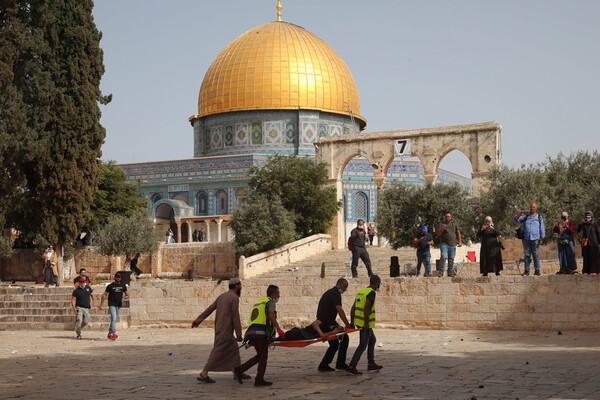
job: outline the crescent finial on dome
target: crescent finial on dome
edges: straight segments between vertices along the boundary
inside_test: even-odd
[[[282,16],[281,9],[282,9],[281,0],[278,0],[277,9],[278,10],[277,15],[277,21],[282,21],[281,14]]]

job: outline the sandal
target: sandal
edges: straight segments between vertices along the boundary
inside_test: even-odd
[[[197,377],[197,379],[199,382],[200,383],[215,383],[216,381],[212,379],[207,375],[208,376],[204,377],[200,375],[200,376]]]

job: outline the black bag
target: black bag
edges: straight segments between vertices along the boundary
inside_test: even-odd
[[[400,267],[399,263],[398,258],[397,256],[391,256],[390,273],[390,277],[399,277],[400,275]]]
[[[517,229],[516,232],[516,237],[519,239],[524,239],[523,225],[524,225],[527,220],[527,219],[529,216],[529,214],[526,214],[526,218],[523,220],[522,225],[522,226]],[[537,218],[539,223],[541,224],[541,218],[539,213],[537,213]]]

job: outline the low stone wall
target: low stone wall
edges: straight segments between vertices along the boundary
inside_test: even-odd
[[[13,280],[26,281],[34,281],[37,283],[41,283],[44,278],[42,256],[34,249],[15,249],[11,259],[0,258],[0,280],[7,281]]]
[[[597,329],[600,322],[600,303],[596,300],[600,294],[600,278],[595,276],[569,275],[545,275],[540,277],[502,276],[498,277],[414,278],[383,278],[382,287],[377,297],[377,318],[379,326],[421,328],[460,329]],[[188,325],[220,294],[227,290],[226,282],[219,285],[212,281],[197,281],[139,282],[131,284],[131,324],[136,325],[175,324]],[[323,292],[334,286],[335,282],[318,278],[304,279],[289,277],[275,282],[266,278],[244,279],[240,307],[242,324],[246,326],[251,306],[260,298],[266,295],[266,289],[269,284],[276,284],[280,287],[281,298],[277,306],[280,321],[286,329],[296,326],[305,326],[314,320],[319,299]],[[342,297],[345,311],[349,313],[355,294],[358,290],[368,285],[367,278],[351,279],[349,289]],[[214,313],[204,325],[211,326],[214,319]]]
[[[187,275],[187,270],[195,270],[199,276],[229,277],[237,275],[236,255],[228,243],[219,243],[197,242],[195,243],[167,244],[160,244],[157,252],[153,254],[142,254],[138,261],[138,266],[143,272],[154,278],[161,276],[179,277]],[[90,247],[79,248],[75,256],[75,270],[77,271],[81,268],[86,268],[89,277],[106,279],[118,271],[123,270],[125,257],[113,257],[102,255],[97,247]]]
[[[240,278],[246,279],[258,276],[273,270],[284,265],[288,265],[292,263],[301,261],[316,254],[332,249],[331,236],[326,234],[317,234],[288,244],[279,248],[255,255],[247,258],[243,256],[240,257],[239,264]]]

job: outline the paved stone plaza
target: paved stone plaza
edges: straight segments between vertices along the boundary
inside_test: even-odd
[[[0,368],[2,375],[0,382],[0,397],[4,399],[78,399],[82,398],[141,399],[218,398],[241,399],[268,397],[274,399],[320,398],[327,399],[358,397],[377,399],[479,399],[599,399],[598,366],[600,348],[597,331],[564,331],[561,336],[555,331],[447,331],[425,330],[375,330],[381,347],[376,347],[376,361],[385,367],[381,372],[366,373],[366,353],[357,367],[365,373],[360,377],[350,376],[344,372],[320,373],[315,369],[326,348],[325,344],[316,344],[303,349],[278,348],[270,352],[266,379],[275,382],[271,388],[254,388],[250,380],[241,385],[234,381],[231,373],[210,373],[217,383],[210,385],[197,384],[196,379],[212,346],[213,329],[160,329],[156,330],[131,328],[119,332],[120,339],[109,343],[104,332],[84,330],[82,341],[75,341],[73,333],[65,331],[0,331]],[[357,344],[357,336],[352,336],[349,352],[350,358]],[[248,359],[255,351],[241,349],[242,360]],[[255,374],[255,367],[248,372]]]

